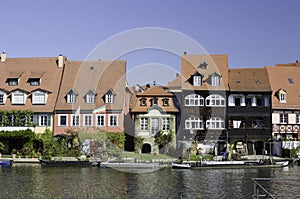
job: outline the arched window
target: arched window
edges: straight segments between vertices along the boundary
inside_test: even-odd
[[[207,129],[223,129],[224,127],[224,120],[220,119],[222,118],[216,117],[212,117],[212,118],[206,121],[206,125]]]
[[[192,94],[185,97],[185,105],[188,106],[204,106],[204,98],[201,96],[197,94]]]
[[[225,106],[225,98],[220,95],[214,94],[216,95],[211,95],[206,98],[206,106]]]
[[[203,129],[204,127],[203,119],[202,121],[200,118],[196,117],[191,117],[185,120],[185,129]]]

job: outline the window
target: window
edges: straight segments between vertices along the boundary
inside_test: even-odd
[[[67,97],[67,103],[76,103],[76,95],[74,94],[68,94]]]
[[[279,94],[279,97],[280,103],[286,103],[286,93],[282,92]]]
[[[109,115],[109,126],[117,126],[118,123],[117,118],[118,120],[118,115]]]
[[[290,84],[294,84],[294,82],[293,78],[288,78],[288,81]]]
[[[200,63],[198,67],[199,68],[204,69],[202,70],[206,70],[208,65],[205,61],[201,63]]]
[[[283,124],[287,124],[288,122],[288,115],[286,114],[280,114],[280,123]]]
[[[80,115],[76,114],[72,114],[74,115],[71,115],[71,126],[80,126]]]
[[[185,105],[188,106],[204,106],[204,98],[197,94],[192,94],[185,97]]]
[[[7,78],[8,85],[11,86],[17,86],[18,84],[18,78],[9,78],[8,80]]]
[[[212,86],[219,86],[220,84],[220,79],[219,75],[215,74],[217,75],[212,75],[211,78]]]
[[[58,126],[68,126],[68,115],[64,114],[60,114],[59,116],[58,114]]]
[[[185,129],[203,129],[204,127],[203,119],[202,121],[200,118],[196,117],[192,117],[185,120]]]
[[[151,134],[154,135],[159,131],[159,118],[151,118]]]
[[[163,131],[167,131],[170,130],[170,118],[162,118],[162,129]]]
[[[146,100],[147,99],[144,98],[140,99],[140,106],[146,106]]]
[[[84,115],[84,126],[92,126],[93,115],[91,114],[88,114]]]
[[[95,95],[93,94],[88,94],[86,97],[86,103],[95,103]]]
[[[148,118],[140,118],[140,130],[143,131],[148,131]]]
[[[163,99],[163,106],[169,106],[169,100],[170,99],[167,98]]]
[[[40,84],[40,79],[38,78],[30,78],[28,81],[31,86],[39,86]]]
[[[39,126],[50,126],[49,117],[48,115],[40,115],[39,118]]]
[[[211,95],[207,97],[206,100],[206,105],[209,106],[225,106],[225,98],[220,95]]]
[[[201,86],[202,84],[202,80],[201,76],[197,76],[199,75],[193,77],[193,85],[196,86]]]
[[[299,124],[300,124],[300,114],[297,114],[296,117],[296,123]]]
[[[152,100],[151,98],[151,106],[159,104],[157,102],[157,98],[153,98]]]
[[[20,91],[16,91],[12,93],[12,104],[25,104],[25,93],[24,93]]]
[[[211,118],[212,119],[206,121],[206,125],[207,129],[223,129],[224,127],[224,122],[221,118],[217,117],[215,117]]]
[[[32,93],[32,104],[46,104],[46,93],[40,91],[36,91]]]
[[[105,96],[105,103],[112,104],[114,102],[114,98],[113,93],[107,93]]]
[[[1,92],[0,90],[0,104],[5,104],[6,98],[6,94]]]
[[[96,117],[96,124],[97,126],[101,126],[101,127],[105,126],[105,114],[97,114]]]

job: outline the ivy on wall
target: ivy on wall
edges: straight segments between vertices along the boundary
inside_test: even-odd
[[[0,110],[0,126],[33,126],[32,119],[33,112],[30,110],[10,110],[6,111],[4,110]]]
[[[29,129],[27,129],[25,130],[6,131],[0,131],[0,139],[27,139],[29,140],[34,138],[35,137],[35,133],[31,130]]]

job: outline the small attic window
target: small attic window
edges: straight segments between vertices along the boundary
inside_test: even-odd
[[[90,71],[93,71],[94,70],[94,66],[90,66]]]
[[[31,86],[39,86],[40,84],[40,78],[30,78],[28,81]]]
[[[260,84],[260,81],[259,80],[255,80],[256,85],[257,84]]]
[[[288,80],[290,84],[294,84],[294,80],[292,78],[288,78]]]
[[[240,80],[237,80],[236,82],[239,86],[241,84]]]
[[[199,64],[198,68],[200,68],[204,70],[208,70],[207,69],[208,64],[205,62],[203,62]]]
[[[11,86],[17,86],[18,84],[18,78],[8,78],[7,81],[8,85]]]

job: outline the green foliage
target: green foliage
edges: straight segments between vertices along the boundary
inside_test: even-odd
[[[33,113],[31,110],[0,110],[0,126],[33,126],[32,119],[31,120]]]
[[[154,142],[158,145],[165,146],[169,144],[173,139],[173,136],[172,132],[167,133],[161,132],[163,131],[159,131],[155,136],[155,138]]]
[[[190,155],[190,161],[200,161],[200,156],[198,155]]]
[[[134,140],[135,152],[139,152],[143,144],[144,138],[142,137],[136,136],[138,137],[134,137]]]
[[[125,134],[123,132],[117,133],[107,132],[106,134],[108,142],[109,141],[116,146],[121,149],[125,148],[124,147],[125,138]]]
[[[3,151],[5,146],[4,145],[1,141],[0,144],[0,152],[2,152]]]
[[[27,129],[25,130],[8,131],[0,131],[0,139],[17,139],[15,138],[22,139],[26,139],[30,140],[34,138],[35,137],[35,133],[29,129]]]

